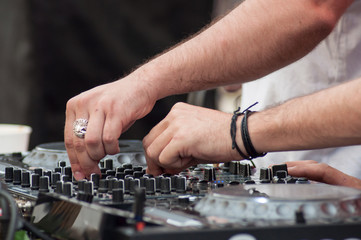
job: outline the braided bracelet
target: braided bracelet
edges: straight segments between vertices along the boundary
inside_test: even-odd
[[[248,130],[248,126],[247,122],[248,118],[253,112],[249,110],[248,111],[249,107],[248,109],[244,111],[244,116],[241,123],[241,132],[243,143],[247,153],[248,153],[250,159],[266,156],[267,152],[257,153],[251,141],[250,136]]]

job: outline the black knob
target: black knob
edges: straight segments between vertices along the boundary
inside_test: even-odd
[[[171,181],[171,191],[175,192],[176,190],[176,179],[180,176],[176,175],[174,175],[170,177]]]
[[[40,176],[37,174],[35,173],[31,175],[31,189],[34,190],[39,190],[39,188]]]
[[[143,167],[141,166],[134,166],[133,168],[134,172],[138,172],[136,171],[142,172],[143,171]]]
[[[285,179],[288,175],[287,176],[287,171],[283,170],[278,170],[274,176],[276,176],[280,179]]]
[[[130,192],[130,181],[134,178],[130,177],[128,177],[124,179],[124,192],[125,194],[129,194]]]
[[[21,183],[21,175],[22,173],[20,169],[14,169],[13,174],[13,184],[16,185],[20,185]]]
[[[106,173],[107,176],[111,176],[115,177],[116,173],[116,171],[114,170],[107,170]]]
[[[106,180],[108,180],[108,193],[109,193],[111,194],[115,184],[115,182],[119,181],[115,178],[110,178]]]
[[[51,186],[52,181],[51,183],[52,177],[52,172],[50,171],[44,171],[43,174],[43,176],[47,176],[47,178],[48,176],[49,186]]]
[[[92,175],[91,173],[90,179],[93,183],[93,187],[94,189],[98,189],[99,185],[100,175],[98,174],[93,173]]]
[[[286,171],[287,175],[288,175],[287,165],[285,164],[281,164],[277,165],[274,165],[271,167],[272,171],[272,179],[275,175],[276,176],[277,171],[283,170]]]
[[[125,177],[125,173],[123,172],[117,172],[115,176],[117,179],[124,179]]]
[[[225,172],[229,172],[230,168],[230,162],[227,162],[223,164],[222,171]]]
[[[260,178],[261,182],[263,180],[271,180],[271,173],[269,168],[264,167],[260,169]]]
[[[84,179],[82,180],[77,181],[78,189],[79,192],[84,192],[84,187],[86,181],[88,181]]]
[[[104,168],[105,166],[104,159],[101,159],[99,162],[100,168]]]
[[[128,169],[132,169],[133,167],[133,165],[129,163],[126,163],[122,165],[123,168]]]
[[[133,176],[134,170],[132,169],[125,169],[124,173],[126,174],[124,175],[128,175]]]
[[[22,171],[22,179],[21,186],[25,188],[31,187],[30,186],[30,173],[28,171],[24,171],[23,173]]]
[[[52,187],[55,188],[56,188],[57,182],[60,181],[61,181],[61,173],[57,172],[53,173],[52,174],[52,182],[51,180],[52,184]]]
[[[61,168],[65,167],[66,166],[66,162],[64,161],[59,161],[58,167],[59,166]]]
[[[153,178],[146,178],[145,181],[146,194],[149,195],[154,195],[156,190],[155,179]]]
[[[36,168],[35,170],[34,168],[34,173],[39,175],[40,177],[43,176],[43,169],[41,168]]]
[[[140,187],[140,180],[138,179],[131,179],[129,185],[130,183],[129,189],[129,193],[132,195],[134,195],[135,191],[135,189]]]
[[[140,182],[140,187],[144,187],[145,189],[146,185],[145,187],[146,183],[145,185],[145,180],[149,178],[147,177],[141,177],[139,178]]]
[[[63,192],[63,182],[61,181],[57,181],[56,184],[55,192],[59,194],[62,194]]]
[[[122,189],[123,193],[124,191],[124,180],[121,179],[121,180],[116,181],[113,186],[113,190],[116,189]]]
[[[49,177],[45,176],[42,176],[41,178],[40,176],[39,192],[49,192]]]
[[[125,168],[123,167],[117,167],[116,170],[117,174],[119,172],[124,172]]]
[[[139,178],[143,176],[143,172],[141,171],[134,171],[133,176],[135,178]]]
[[[64,175],[69,176],[70,179],[72,179],[72,171],[70,166],[66,166],[65,168],[64,166]]]
[[[233,161],[229,163],[229,172],[234,175],[238,175],[239,173],[239,164],[241,164],[237,161]]]
[[[13,174],[14,168],[12,167],[6,167],[5,170],[5,182],[12,182],[13,180]]]
[[[123,189],[118,188],[114,188],[116,189],[113,189],[112,201],[115,203],[120,203],[124,201],[124,194]]]
[[[251,173],[251,169],[249,164],[244,163],[240,163],[239,166],[239,174],[242,178],[246,178],[250,177]]]
[[[210,182],[214,181],[216,180],[215,169],[213,168],[207,168],[205,169],[204,170],[204,180],[206,180]]]
[[[64,176],[61,176],[62,181],[65,182],[71,182],[72,181],[71,177],[67,175],[62,175]]]
[[[54,167],[54,172],[61,173],[62,173],[62,168],[60,167],[56,167],[55,169]]]
[[[161,179],[161,193],[164,194],[170,194],[171,190],[171,181],[170,177],[165,177]]]
[[[74,196],[73,195],[73,186],[72,182],[64,182],[63,185],[63,195],[70,197]]]
[[[101,193],[107,193],[108,191],[108,182],[110,182],[106,179],[100,179],[99,183],[98,192]]]
[[[178,199],[178,203],[181,205],[188,205],[190,201],[189,196],[179,196]]]
[[[176,180],[176,192],[179,193],[185,193],[187,189],[186,180],[186,178],[184,177],[178,177]]]
[[[94,195],[94,191],[93,188],[94,190],[93,186],[93,182],[92,181],[88,181],[84,183],[84,193],[90,195]]]
[[[109,170],[113,170],[113,160],[111,159],[105,159],[104,162],[105,163],[104,168],[108,169]]]
[[[161,179],[163,179],[163,176],[156,176],[155,179],[156,190],[157,192],[161,192]]]

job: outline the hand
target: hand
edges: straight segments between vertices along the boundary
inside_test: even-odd
[[[230,124],[232,115],[218,111],[190,105],[183,103],[176,103],[167,116],[157,125],[152,129],[148,135],[144,138],[143,143],[145,150],[148,168],[147,172],[156,175],[163,173],[176,173],[190,166],[200,163],[209,163],[222,162],[239,159],[238,153],[231,149],[232,145],[230,134]]]
[[[312,160],[305,160],[303,161],[298,161],[286,162],[288,169],[289,175],[297,177],[305,177],[312,180],[329,184],[336,185],[351,187],[361,189],[361,180],[346,174],[324,163],[320,163]]]
[[[234,84],[230,85],[224,86],[224,89],[228,92],[234,92],[239,90],[242,86],[242,84]]]
[[[119,152],[118,139],[122,132],[126,131],[135,121],[149,113],[154,105],[156,98],[151,96],[150,91],[146,88],[142,86],[145,85],[136,79],[124,78],[115,82],[99,86],[83,93],[69,100],[67,104],[65,128],[65,144],[71,165],[74,177],[78,180],[87,177],[92,173],[101,173],[98,164],[99,160],[107,154],[115,154]],[[73,134],[73,122],[78,118],[88,119],[88,124],[87,131],[84,138],[79,138]]]

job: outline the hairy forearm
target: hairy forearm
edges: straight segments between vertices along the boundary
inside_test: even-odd
[[[276,107],[260,112],[254,114],[249,117],[249,130],[252,141],[259,152],[268,151],[301,150],[331,147],[361,144],[361,111],[360,107],[361,101],[361,79],[357,79],[310,95],[293,99]]]
[[[281,0],[253,0],[244,2],[223,18],[191,39],[168,51],[139,68],[134,74],[144,81],[148,81],[158,99],[173,94],[177,94],[196,90],[212,88],[217,86],[249,81],[261,77],[290,63],[302,57],[310,51],[323,39],[327,36],[351,1],[330,0],[326,1],[305,1],[291,0],[286,4]]]

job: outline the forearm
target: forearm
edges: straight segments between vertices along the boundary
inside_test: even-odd
[[[338,86],[321,91],[307,96],[296,98],[276,107],[251,115],[248,120],[250,136],[255,147],[259,152],[268,151],[266,152],[292,150],[301,150],[341,146],[361,144],[361,111],[360,107],[361,101],[361,78]]]
[[[305,1],[291,0],[286,4],[281,0],[270,1],[266,0],[246,1],[210,27],[189,40],[158,57],[139,68],[134,74],[140,79],[148,81],[158,99],[173,94],[177,94],[196,90],[212,88],[217,86],[249,81],[261,77],[302,57],[314,48],[320,41],[326,37],[349,4],[344,1],[320,1],[319,6],[313,1]]]

